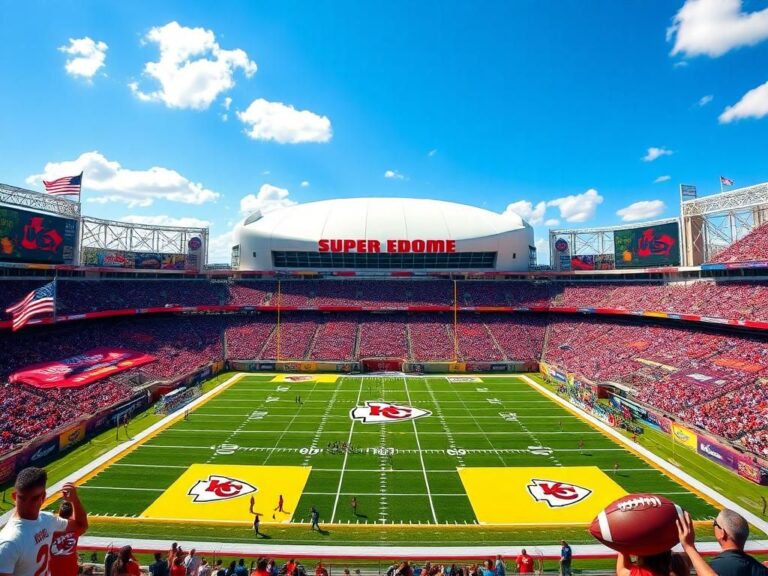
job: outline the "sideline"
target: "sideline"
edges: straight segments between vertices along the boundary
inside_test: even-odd
[[[603,422],[576,406],[568,402],[536,382],[527,376],[521,376],[527,383],[542,394],[569,410],[576,413],[582,418],[611,436],[616,442],[624,445],[646,458],[678,480],[689,485],[721,505],[737,512],[745,518],[749,523],[758,528],[764,533],[768,534],[768,523],[754,514],[671,463],[642,446],[633,442]]]
[[[300,557],[318,559],[407,559],[415,560],[480,559],[495,557],[498,553],[510,560],[518,555],[522,546],[497,545],[475,546],[375,546],[343,545],[288,545],[253,543],[213,543],[209,541],[178,541],[186,549],[195,548],[198,554],[209,556],[234,556]],[[103,550],[131,545],[135,553],[152,553],[170,549],[173,540],[157,540],[82,536],[79,542],[80,549]],[[572,545],[574,559],[615,558],[617,552],[601,544]],[[746,551],[756,555],[768,552],[768,541],[764,540],[747,541]],[[704,555],[711,556],[721,552],[717,542],[697,542],[697,549]],[[538,547],[546,560],[560,559],[560,545],[545,545]],[[679,544],[674,550],[681,551]]]
[[[212,397],[222,392],[247,374],[243,373],[237,373],[211,390],[141,432],[134,438],[118,445],[96,459],[47,488],[47,499],[45,505],[60,498],[59,493],[66,482],[77,483],[101,468],[122,457],[127,453],[175,422],[178,418],[182,418],[185,411],[193,409],[206,402]],[[13,513],[13,508],[0,517],[0,528],[6,524]]]

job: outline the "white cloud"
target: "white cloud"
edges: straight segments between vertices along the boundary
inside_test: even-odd
[[[726,108],[719,117],[719,122],[724,124],[737,120],[747,118],[761,118],[768,115],[768,82],[767,82],[749,91],[735,104]]]
[[[239,232],[242,223],[238,223],[234,228],[221,234],[209,236],[208,255],[208,263],[231,263],[231,251]]]
[[[384,178],[388,179],[399,180],[404,180],[405,176],[402,174],[394,170],[386,170],[384,174]]]
[[[265,213],[282,208],[298,204],[289,198],[289,191],[269,184],[263,184],[257,194],[249,194],[243,197],[240,202],[240,211],[244,214],[249,214],[257,210]]]
[[[559,225],[560,221],[559,220],[555,218],[550,218],[552,219],[547,219],[544,223],[545,226],[555,226]]]
[[[669,175],[663,175],[656,178],[653,183],[657,184],[658,183],[662,183],[671,180],[671,176]]]
[[[107,44],[102,41],[95,41],[88,37],[77,39],[69,38],[69,45],[59,47],[59,51],[71,56],[66,60],[65,67],[68,74],[74,77],[79,77],[90,81],[93,77],[105,64],[106,52],[108,48]]]
[[[152,205],[154,201],[159,199],[187,204],[201,204],[218,199],[220,195],[198,183],[192,182],[174,170],[162,167],[154,167],[144,170],[134,170],[122,167],[119,162],[109,160],[97,151],[82,153],[75,161],[51,162],[46,164],[43,173],[29,176],[25,181],[31,185],[40,185],[43,179],[47,180],[83,172],[83,191],[89,202],[104,204],[110,202],[124,203],[132,207],[146,207]]]
[[[559,207],[560,212],[560,217],[569,222],[584,222],[593,217],[599,204],[603,202],[604,198],[594,189],[590,189],[583,193],[575,195],[571,195],[553,200],[548,202],[547,206]]]
[[[653,200],[649,201],[639,201],[617,211],[616,214],[621,217],[624,222],[629,222],[654,218],[662,214],[666,208],[664,202],[660,200]]]
[[[663,147],[648,147],[646,155],[641,159],[645,162],[651,162],[663,156],[672,155],[674,152]]]
[[[706,95],[702,97],[701,97],[697,103],[698,106],[701,107],[705,106],[713,100],[714,96],[712,95]]]
[[[434,157],[437,153],[437,149],[433,149],[428,152],[428,157]]]
[[[223,101],[222,105],[225,111],[221,115],[221,117],[222,121],[227,122],[228,120],[228,112],[230,108],[232,102],[232,98],[228,97],[225,97]]]
[[[711,57],[718,57],[735,48],[754,45],[768,38],[768,8],[748,13],[742,11],[742,0],[687,0],[675,16],[672,25],[667,31],[667,40],[675,39],[671,55],[683,54],[687,56],[707,55]]]
[[[547,205],[547,202],[540,202],[534,206],[531,201],[521,200],[509,204],[502,215],[505,215],[510,213],[518,215],[532,225],[539,224],[543,221]]]
[[[210,227],[211,223],[209,221],[191,217],[175,217],[164,215],[128,215],[119,219],[124,222],[152,225],[155,226],[169,226],[180,227],[203,228]]]
[[[300,183],[300,186],[303,188],[309,187],[310,186],[310,182],[305,180]]]
[[[675,68],[683,68],[688,66],[689,65],[687,61],[678,61],[673,64],[674,69]]]
[[[332,139],[332,129],[330,119],[326,116],[320,116],[308,110],[297,110],[292,106],[277,102],[271,102],[260,98],[253,101],[244,112],[237,111],[238,118],[248,126],[245,132],[249,137],[255,140],[271,140],[281,143],[288,143],[292,144],[310,142],[326,143]]]
[[[206,110],[220,94],[229,90],[235,85],[233,78],[235,71],[242,70],[246,77],[251,77],[257,70],[257,64],[250,60],[246,52],[240,49],[225,50],[220,47],[212,31],[202,28],[190,28],[182,26],[175,21],[160,27],[152,28],[144,38],[144,42],[157,44],[160,51],[159,61],[145,63],[144,75],[158,82],[159,89],[147,92],[141,90],[138,82],[132,82],[128,85],[136,97],[143,101],[160,101],[172,108]]]

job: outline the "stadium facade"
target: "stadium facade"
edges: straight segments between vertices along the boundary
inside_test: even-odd
[[[353,198],[321,201],[296,205],[266,214],[257,211],[249,216],[238,229],[233,250],[233,268],[246,271],[388,271],[392,270],[417,272],[470,271],[486,272],[527,271],[536,264],[536,251],[532,227],[514,213],[503,215],[476,207],[437,200],[400,198]]]

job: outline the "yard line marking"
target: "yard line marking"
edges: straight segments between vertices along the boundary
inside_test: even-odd
[[[359,496],[374,497],[382,495],[378,492],[367,493],[351,492],[343,492],[340,494],[347,496]],[[335,492],[303,492],[302,495],[325,496],[331,496],[335,495]],[[388,493],[387,496],[397,496],[401,497],[412,496],[424,496],[420,493]],[[434,496],[445,497],[462,497],[466,494],[452,493],[435,493]],[[661,495],[665,493],[657,493]],[[673,492],[668,494],[674,494]]]
[[[136,467],[143,468],[141,467],[154,468],[181,469],[187,469],[189,466],[179,465],[171,465],[149,464],[139,464],[123,463],[117,462],[111,465],[113,466],[132,467]]]
[[[342,468],[333,508],[330,523],[334,522],[342,485],[345,470],[349,454],[349,451],[346,451],[344,457]],[[359,405],[363,387],[363,380],[361,377],[355,406]],[[347,445],[351,445],[352,436],[354,430],[355,420],[352,419],[348,438]]]
[[[304,401],[302,400],[292,419],[291,419],[286,428],[282,433],[279,438],[275,441],[273,450],[268,454],[266,458],[262,463],[262,465],[266,465],[268,461],[289,429],[302,410]],[[317,381],[311,389],[308,395],[311,395],[314,391],[317,385]],[[243,433],[256,432],[254,431],[247,431],[243,430],[245,431],[235,433]]]
[[[277,430],[237,430],[233,431],[228,429],[185,429],[168,430],[167,432],[178,433],[231,433],[236,435],[241,434],[276,434],[281,432]],[[535,434],[572,436],[573,432],[561,431],[536,431],[532,432],[510,431],[508,432],[502,431],[496,432],[453,432],[452,434],[459,436],[465,435],[469,436],[474,435],[498,435],[502,436],[517,435],[528,435]],[[313,430],[289,430],[287,427],[281,434],[310,434]],[[435,431],[422,431],[420,435],[430,435],[445,436],[447,432]],[[578,431],[579,435],[593,434],[591,435],[605,436],[601,432],[593,430],[589,431]],[[409,435],[411,432],[397,431],[391,431],[390,434]],[[360,434],[376,434],[375,431],[366,430],[365,432],[357,432]]]
[[[328,408],[323,414],[318,425],[310,446],[312,449],[317,448],[317,444],[324,429],[327,420],[329,416],[329,412],[332,408],[335,402],[343,380],[343,378],[339,378],[338,383],[328,403]],[[306,467],[309,463],[311,457],[311,453],[308,453],[305,457],[302,465]]]
[[[482,432],[482,434],[490,447],[495,449],[495,447],[491,441],[488,435],[477,420],[473,420],[475,424]],[[507,466],[507,463],[499,452],[494,452],[500,460],[503,466]],[[471,416],[474,419],[474,415],[465,402],[463,405],[465,409]],[[451,386],[455,394],[456,393],[455,386]],[[461,394],[457,393],[458,397],[462,398]],[[468,434],[478,434],[476,433],[465,433]],[[502,434],[507,434],[507,432],[502,432]]]
[[[412,423],[420,459],[425,481],[427,494],[430,504],[430,506],[434,522],[437,524],[437,519],[433,501],[431,496],[429,482],[424,461],[415,420],[411,420]],[[403,381],[409,404],[412,405],[406,377],[403,374]]]
[[[123,487],[101,486],[95,486],[87,484],[78,487],[78,490],[87,489],[117,490],[124,491],[124,490],[131,491],[140,491],[161,492],[165,492],[165,488],[156,489],[154,488]]]
[[[447,425],[441,408],[429,383],[429,379],[425,379],[424,381],[426,388],[435,404],[436,408],[435,409],[436,414],[444,431],[444,433],[448,438],[450,449],[456,450],[457,448],[451,431]],[[457,455],[457,463],[462,467],[466,466],[462,455]]]

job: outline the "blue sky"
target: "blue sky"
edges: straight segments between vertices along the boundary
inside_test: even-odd
[[[107,218],[174,223],[181,219],[211,223],[213,261],[227,261],[233,226],[250,210],[336,197],[373,196],[429,197],[478,205],[497,212],[515,210],[533,223],[538,240],[545,240],[547,228],[599,226],[679,215],[678,183],[697,184],[700,195],[718,192],[720,174],[734,179],[737,186],[765,182],[765,153],[768,137],[768,2],[755,0],[621,1],[498,2],[404,1],[228,2],[224,4],[177,2],[2,2],[5,27],[0,63],[5,81],[0,92],[0,181],[42,191],[40,179],[84,171],[84,214]],[[540,262],[548,257],[540,244]]]

